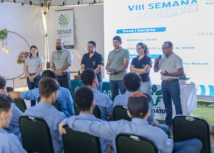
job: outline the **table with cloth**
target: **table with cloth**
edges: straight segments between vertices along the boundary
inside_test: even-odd
[[[192,84],[180,85],[180,94],[183,112],[184,115],[190,115],[195,111],[197,104],[197,97],[196,93],[195,84],[194,83],[190,83]],[[165,111],[165,107],[163,101],[162,93],[161,89],[161,85],[152,85],[151,98],[155,114],[155,118],[159,120],[165,120],[166,113]],[[84,86],[81,80],[71,80],[71,92],[73,100],[74,98],[74,94],[76,91],[78,89],[83,86]],[[109,95],[110,98],[112,98],[111,90],[110,87],[110,83],[106,81],[103,82],[103,87],[102,92],[105,94]],[[175,115],[175,108],[173,103],[173,118]]]

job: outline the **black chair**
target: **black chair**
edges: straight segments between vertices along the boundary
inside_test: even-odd
[[[131,119],[128,115],[127,113],[128,107],[126,106],[116,106],[115,108],[114,106],[113,112],[114,120],[117,121],[122,119],[126,120],[131,121]]]
[[[57,100],[56,99],[55,103],[51,104],[59,111],[61,111],[61,107],[59,101]],[[41,98],[39,96],[38,101],[39,104]]]
[[[8,92],[12,92],[13,90],[13,88],[11,87],[6,87],[7,91]]]
[[[201,153],[211,153],[210,136],[209,130],[209,126],[207,122],[204,119],[196,117],[181,115],[177,115],[173,120],[173,128],[174,142],[178,142],[191,139],[192,138],[196,138],[198,139],[202,142],[203,146]]]
[[[24,111],[28,108],[27,107],[24,100],[18,99],[14,99],[14,101],[13,101],[19,109],[23,112],[26,112]]]
[[[27,152],[31,152],[48,153],[54,153],[54,152],[50,130],[46,122],[46,121],[41,118],[25,116],[21,116],[19,120],[21,133],[22,135],[23,147]]]
[[[75,131],[68,127],[68,125],[65,125],[64,128],[65,128],[67,133],[62,136],[63,140],[64,149],[65,153],[87,153],[85,152],[94,153],[101,153],[100,143],[99,138],[89,134],[76,131]]]
[[[101,119],[100,111],[97,105],[95,105],[95,107],[93,111],[93,115],[97,118]],[[79,115],[80,113],[80,111],[78,107],[76,105],[75,110],[75,115]]]
[[[144,137],[132,135],[126,134],[120,134],[116,137],[116,141],[117,153],[158,153],[158,149],[155,143],[152,141]]]

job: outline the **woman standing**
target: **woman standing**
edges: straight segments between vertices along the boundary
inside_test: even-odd
[[[142,82],[140,89],[140,92],[143,93],[148,94],[150,97],[151,93],[151,90],[152,86],[149,74],[150,74],[150,69],[152,66],[152,62],[150,57],[149,56],[149,51],[146,45],[140,42],[141,43],[138,43],[136,47],[137,51],[137,52],[139,56],[135,58],[133,58],[130,69],[130,71],[138,73],[141,76]]]
[[[41,72],[43,71],[43,67],[44,63],[42,57],[39,57],[39,55],[38,50],[36,46],[31,46],[30,51],[30,56],[26,58],[25,63],[25,73],[27,77],[27,82],[29,90],[31,90],[35,88],[38,88],[38,83],[40,80],[41,79],[37,77],[40,76],[41,76]],[[31,101],[31,106],[32,106],[36,105],[36,101],[32,100]]]

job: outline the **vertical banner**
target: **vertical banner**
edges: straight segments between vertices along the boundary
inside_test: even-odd
[[[66,9],[62,10],[55,10],[55,24],[56,30],[55,28],[56,34],[56,39],[60,38],[64,40],[64,47],[67,49],[73,49],[74,47],[74,35],[73,26],[74,28],[73,21],[73,9]]]

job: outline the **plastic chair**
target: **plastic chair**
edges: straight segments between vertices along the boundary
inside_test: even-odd
[[[14,99],[14,101],[13,101],[19,109],[23,112],[26,112],[24,111],[28,108],[27,107],[24,100],[18,99]]]
[[[158,149],[155,143],[152,141],[144,137],[134,135],[124,134],[120,134],[116,137],[116,141],[117,153],[158,153]]]
[[[173,120],[173,128],[174,142],[178,142],[191,139],[191,138],[195,138],[200,140],[202,142],[203,146],[201,153],[211,153],[210,136],[209,130],[209,126],[207,122],[204,119],[196,117],[190,116],[181,115],[177,115]]]
[[[131,118],[128,116],[127,111],[128,107],[126,106],[116,106],[115,108],[114,106],[113,112],[114,120],[117,121],[122,119],[126,120],[131,121]]]
[[[51,153],[55,153],[54,152],[50,130],[45,120],[41,118],[26,116],[21,116],[19,120],[21,133],[22,134],[23,148],[28,152]]]
[[[68,127],[68,125],[65,125],[64,128],[65,128],[67,133],[62,136],[63,140],[64,149],[65,153],[87,153],[85,152],[92,153],[101,153],[100,143],[98,138],[94,136],[90,135],[89,134],[76,131],[75,131]]]
[[[101,119],[100,111],[97,105],[95,105],[95,107],[93,111],[93,115],[97,118]],[[76,105],[75,114],[75,115],[79,115],[80,113],[80,111],[78,107]]]

